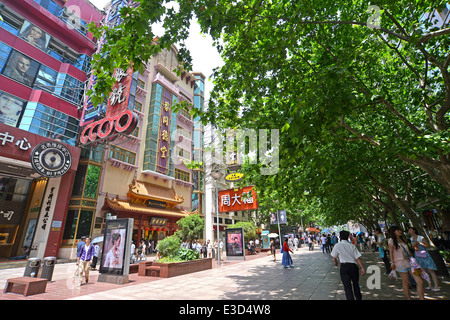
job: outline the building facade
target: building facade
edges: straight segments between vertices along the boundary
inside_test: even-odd
[[[25,246],[32,257],[58,256],[72,187],[81,151],[76,145],[79,127],[80,109],[83,105],[84,85],[89,73],[91,56],[95,50],[95,40],[86,28],[88,23],[101,21],[102,13],[87,0],[0,0],[0,7],[0,92],[0,207],[0,260],[17,256]]]
[[[86,96],[82,113],[79,142],[81,153],[79,166],[70,200],[60,257],[74,258],[77,244],[82,235],[100,236],[104,234],[105,221],[109,218],[133,218],[134,222],[132,239],[136,242],[145,240],[157,242],[177,231],[176,221],[190,214],[193,207],[194,184],[192,171],[184,163],[192,161],[195,153],[201,151],[201,142],[194,149],[194,122],[188,110],[194,106],[194,99],[197,79],[194,73],[184,72],[178,75],[172,71],[179,67],[176,47],[172,46],[169,50],[165,50],[151,58],[142,74],[131,70],[115,70],[121,77],[116,76],[117,84],[112,93],[102,106],[93,106]],[[136,125],[131,132],[111,135],[103,139],[92,139],[97,135],[112,131],[107,121],[125,113],[132,114],[136,119]],[[110,25],[122,23],[119,10],[122,6],[137,5],[134,1],[113,0],[106,7],[102,23]],[[175,105],[181,101],[185,107],[176,110]],[[121,94],[115,96],[116,88],[120,87]],[[89,85],[96,80],[91,77]],[[101,39],[97,47],[102,48]]]

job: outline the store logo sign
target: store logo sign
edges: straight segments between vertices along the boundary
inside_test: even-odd
[[[63,176],[64,174],[68,172],[72,165],[72,157],[70,152],[67,147],[62,144],[58,142],[48,141],[39,144],[32,150],[30,160],[31,160],[31,164],[35,171],[45,177],[50,178],[54,178]]]

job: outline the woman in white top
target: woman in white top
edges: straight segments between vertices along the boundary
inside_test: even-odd
[[[423,281],[421,277],[416,275],[411,271],[409,259],[408,255],[409,249],[405,239],[404,239],[402,230],[398,226],[394,226],[390,228],[391,238],[388,242],[391,262],[391,269],[396,271],[400,274],[402,281],[402,285],[404,293],[408,300],[411,300],[409,285],[409,278],[408,273],[413,277],[416,282],[417,286],[417,290],[420,300],[424,300],[424,285]]]

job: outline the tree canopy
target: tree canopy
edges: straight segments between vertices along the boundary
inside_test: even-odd
[[[383,218],[396,222],[404,218],[419,226],[418,208],[420,203],[431,203],[448,214],[450,186],[449,125],[450,93],[450,29],[448,24],[438,24],[449,15],[447,1],[405,0],[366,1],[306,0],[240,1],[218,0],[177,0],[175,7],[163,1],[139,0],[140,6],[120,9],[125,22],[112,29],[104,27],[95,30],[97,37],[104,33],[106,43],[94,58],[92,67],[98,79],[91,94],[93,103],[100,103],[112,88],[114,68],[131,66],[140,71],[153,54],[175,43],[180,47],[179,56],[183,68],[190,70],[191,60],[188,48],[184,47],[192,17],[196,17],[203,33],[211,35],[225,63],[214,71],[214,84],[207,110],[193,110],[203,121],[222,129],[280,129],[279,170],[276,175],[261,175],[258,170],[261,165],[243,165],[248,178],[242,182],[256,185],[261,207],[268,211],[276,204],[297,213],[320,216],[329,223],[342,222],[352,217],[373,225]],[[165,34],[156,40],[150,24],[163,20]]]

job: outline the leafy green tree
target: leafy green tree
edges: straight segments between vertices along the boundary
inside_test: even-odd
[[[252,129],[280,129],[280,170],[274,176],[261,176],[258,166],[246,168],[248,176],[256,186],[261,204],[267,211],[282,207],[331,222],[357,217],[372,223],[380,218],[390,217],[392,221],[402,219],[402,214],[415,225],[420,224],[414,207],[422,200],[435,198],[443,209],[448,208],[448,195],[450,191],[449,121],[450,99],[450,27],[434,25],[436,10],[442,11],[448,1],[377,1],[370,11],[367,1],[304,0],[288,1],[177,0],[177,7],[164,7],[165,1],[140,0],[140,7],[120,9],[125,23],[111,30],[105,27],[95,31],[98,37],[104,32],[107,43],[94,58],[93,68],[99,80],[91,93],[93,101],[101,102],[112,86],[113,68],[131,66],[140,71],[152,54],[179,42],[182,67],[189,70],[191,59],[182,41],[187,38],[191,17],[196,17],[203,33],[211,35],[225,62],[221,68],[215,70],[214,88],[206,111],[192,110],[193,114],[221,129],[231,128]],[[156,40],[149,24],[164,19],[165,34]],[[378,14],[382,22],[374,28],[372,18]]]
[[[198,239],[202,233],[204,228],[204,220],[197,214],[192,214],[177,221],[177,225],[182,229],[176,232],[177,236],[183,241],[187,241],[191,243],[196,239]]]
[[[228,228],[243,228],[244,232],[244,238],[247,242],[252,239],[255,239],[257,236],[257,232],[256,234],[257,228],[253,222],[243,221],[241,221],[227,227]]]

